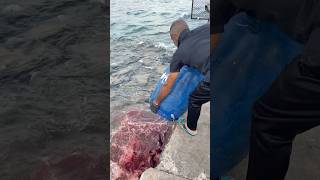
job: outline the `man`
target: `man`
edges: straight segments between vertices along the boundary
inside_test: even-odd
[[[190,31],[188,26],[186,22],[182,19],[178,19],[171,24],[170,31],[170,35],[173,42],[178,48],[174,54],[170,64],[170,72],[167,79],[166,83],[162,87],[155,101],[150,104],[150,107],[153,112],[156,113],[159,107],[161,102],[169,93],[173,86],[181,68],[185,65],[195,68],[199,70],[205,75],[204,79],[192,93],[189,97],[188,106],[188,114],[186,122],[182,123],[182,128],[186,129],[186,132],[193,136],[197,134],[197,122],[200,115],[201,108],[202,104],[210,101],[210,96],[209,83],[210,79],[209,74],[210,74],[209,69],[210,64],[209,53],[210,40],[209,33],[210,35],[209,28],[210,28],[209,24],[204,25]]]
[[[284,180],[288,168],[293,141],[296,135],[312,128],[320,124],[320,17],[320,0],[301,0],[297,1],[287,0],[215,0],[210,4],[213,10],[211,14],[211,47],[214,48],[219,44],[219,36],[224,30],[224,26],[229,20],[233,16],[239,12],[244,11],[249,15],[263,21],[267,21],[275,23],[281,30],[285,32],[293,39],[305,45],[303,53],[295,58],[289,65],[287,65],[265,94],[256,101],[253,108],[248,171],[247,172],[247,180]]]

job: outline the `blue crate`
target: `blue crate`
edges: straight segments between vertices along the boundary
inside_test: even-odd
[[[172,89],[168,95],[161,103],[159,109],[158,114],[168,120],[175,120],[179,118],[182,114],[186,112],[188,104],[189,95],[194,91],[198,84],[202,81],[204,77],[201,72],[196,69],[187,66],[183,66],[180,70],[179,74],[174,85]],[[161,87],[165,83],[167,76],[169,72],[169,68],[164,69],[164,73],[158,81],[155,88],[152,92],[150,97],[150,101],[154,101],[158,95]]]

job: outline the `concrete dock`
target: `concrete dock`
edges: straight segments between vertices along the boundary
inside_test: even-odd
[[[151,168],[145,171],[141,176],[140,180],[205,180],[210,179],[210,113],[210,107],[209,102],[203,105],[200,117],[198,123],[198,133],[196,136],[192,137],[183,130],[178,126],[176,126],[172,135],[164,151],[162,152],[160,160],[161,160],[160,164],[155,168]]]

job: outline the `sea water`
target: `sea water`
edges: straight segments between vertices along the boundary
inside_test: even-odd
[[[176,48],[170,39],[169,30],[172,22],[179,18],[185,19],[191,30],[206,23],[208,20],[195,20],[191,19],[191,13],[192,1],[188,0],[178,0],[174,1],[166,0],[110,0],[110,48],[111,52],[110,57],[110,80],[111,90],[110,95],[111,129],[113,129],[118,125],[114,120],[113,115],[126,110],[127,107],[134,106],[141,106],[141,108],[148,108],[147,101],[157,81],[163,72],[164,68],[168,66],[172,56]]]

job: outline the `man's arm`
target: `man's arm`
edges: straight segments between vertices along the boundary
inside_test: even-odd
[[[157,98],[155,101],[156,105],[159,105],[162,101],[170,92],[176,80],[179,73],[180,72],[171,72],[171,74],[170,72],[166,81],[161,88]]]
[[[179,73],[180,72],[170,72],[168,76],[166,81],[161,88],[159,93],[155,101],[151,102],[150,103],[150,108],[152,112],[157,113],[159,106],[162,101],[170,92],[176,80]]]

